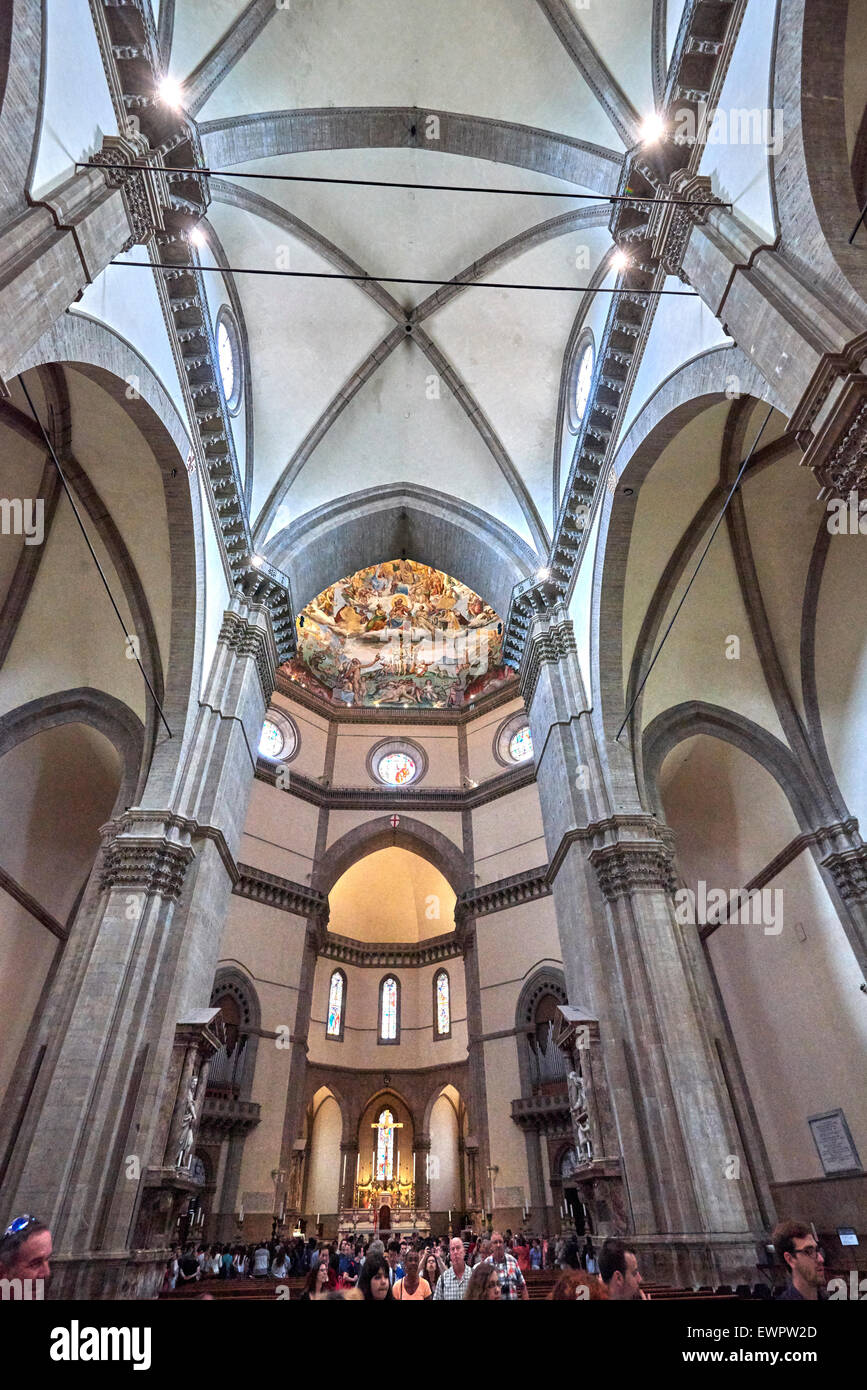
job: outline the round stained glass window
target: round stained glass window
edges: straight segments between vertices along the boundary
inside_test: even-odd
[[[581,356],[575,379],[575,414],[578,421],[583,420],[586,409],[592,382],[594,363],[594,353],[592,343],[588,342]]]
[[[263,724],[258,749],[260,755],[269,759],[276,759],[280,757],[285,745],[285,739],[282,731],[270,720],[266,719]]]
[[[517,762],[525,761],[533,756],[533,747],[531,734],[529,726],[525,725],[514,733],[509,742],[509,754],[512,759]]]
[[[240,406],[242,383],[238,331],[234,320],[228,307],[224,305],[221,309],[216,322],[216,342],[218,362],[222,387],[227,407],[231,414],[236,414]]]
[[[383,756],[379,761],[376,768],[377,776],[383,783],[396,786],[404,785],[413,779],[418,769],[415,760],[406,753],[398,752],[392,752]]]

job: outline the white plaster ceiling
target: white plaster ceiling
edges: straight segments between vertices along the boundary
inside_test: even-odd
[[[347,282],[236,276],[250,348],[255,441],[251,519],[259,544],[315,507],[362,489],[401,482],[420,484],[484,509],[543,554],[555,522],[552,500],[559,392],[567,343],[582,305],[581,291],[612,244],[606,225],[578,226],[532,235],[543,222],[590,207],[582,198],[545,198],[544,192],[613,192],[627,132],[652,105],[652,0],[622,0],[588,9],[572,0],[492,0],[470,5],[464,0],[363,0],[298,0],[276,7],[240,57],[230,50],[252,8],[241,0],[176,0],[169,71],[194,92],[197,68],[223,46],[230,60],[196,112],[208,163],[232,171],[215,189],[208,219],[232,265],[335,272],[351,262],[373,276],[449,280],[516,238],[527,238],[475,273],[478,280],[575,285],[574,294],[468,287],[428,313],[433,287],[389,283],[376,289]],[[524,196],[260,181],[231,177],[241,171],[514,189]],[[296,451],[387,336],[410,315],[423,330],[394,347],[301,459]],[[451,136],[467,154],[441,150],[421,137],[426,111],[476,118]],[[382,130],[389,108],[407,108],[406,148],[381,148],[396,137]],[[343,108],[354,108],[353,129],[335,137],[333,122]],[[584,75],[567,42],[570,33],[584,53]],[[268,112],[290,113],[289,123],[264,125]],[[316,149],[339,138],[361,147]],[[585,157],[577,141],[596,147],[603,157]],[[420,113],[415,145],[409,127],[413,109]],[[439,399],[431,396],[431,377],[439,375]]]

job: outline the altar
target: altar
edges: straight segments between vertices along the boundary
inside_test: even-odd
[[[371,1238],[379,1237],[387,1244],[392,1235],[399,1236],[415,1233],[425,1236],[430,1234],[430,1210],[407,1205],[388,1210],[389,1221],[387,1225],[381,1221],[382,1207],[361,1206],[342,1210],[339,1214],[339,1237],[361,1235]]]

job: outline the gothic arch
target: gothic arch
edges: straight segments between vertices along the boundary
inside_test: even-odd
[[[230,997],[237,1003],[240,1016],[238,1046],[243,1049],[243,1058],[238,1060],[242,1069],[239,1074],[237,1065],[233,1069],[234,1082],[240,1086],[239,1099],[250,1100],[255,1072],[261,1025],[261,1010],[257,992],[253,983],[247,974],[235,966],[220,966],[217,970],[211,996],[212,1008],[221,998]],[[208,1076],[208,1086],[219,1085],[222,1074],[217,1058],[222,1058],[222,1049],[212,1061]]]
[[[136,802],[143,774],[144,728],[138,716],[125,704],[110,694],[89,687],[80,687],[36,698],[0,717],[0,758],[19,744],[43,730],[65,724],[78,723],[91,726],[101,733],[113,744],[121,759],[123,774],[112,815],[116,815]]]
[[[313,886],[327,896],[337,881],[355,862],[380,849],[397,846],[426,859],[440,871],[458,896],[470,886],[464,858],[457,846],[441,832],[419,820],[402,814],[398,828],[391,827],[390,817],[383,816],[348,831],[330,846],[316,867]]]
[[[780,0],[772,77],[772,107],[783,114],[783,148],[771,162],[771,174],[785,254],[792,259],[857,331],[862,331],[867,310],[867,272],[864,253],[865,230],[851,247],[847,241],[859,213],[848,155],[843,103],[846,60],[845,23],[838,0]],[[839,42],[827,42],[829,32],[839,34]]]
[[[635,498],[642,483],[667,446],[698,415],[723,398],[734,377],[741,397],[774,398],[762,376],[738,346],[713,348],[678,368],[660,385],[640,411],[620,445],[613,465],[619,484],[615,495],[604,489],[596,550],[591,617],[592,704],[604,731],[603,744],[610,748],[625,711],[621,635],[628,553],[636,514]],[[629,497],[622,490],[627,486],[634,490]]]
[[[529,545],[504,524],[470,504],[425,487],[407,483],[345,495],[306,514],[272,538],[264,549],[271,563],[289,573],[298,610],[333,582],[374,562],[402,555],[457,576],[484,598],[503,616],[507,613],[514,585],[534,573],[539,559]]]
[[[653,720],[643,733],[643,765],[647,793],[658,814],[662,814],[658,786],[659,771],[665,758],[678,744],[701,733],[730,743],[761,764],[783,790],[801,829],[807,831],[838,819],[833,807],[817,798],[792,751],[766,729],[733,711],[699,701],[689,701],[669,708]]]
[[[546,964],[532,973],[520,992],[515,1011],[515,1024],[521,1094],[524,1098],[532,1093],[532,1083],[529,1034],[534,1024],[536,1007],[544,996],[552,995],[562,1004],[569,1002],[564,972]]]
[[[171,597],[173,613],[170,650],[165,664],[166,686],[162,702],[174,739],[156,741],[152,768],[177,762],[184,735],[190,733],[199,707],[189,696],[200,687],[204,630],[204,606],[197,571],[203,560],[203,528],[199,490],[187,473],[185,462],[190,445],[186,429],[165,388],[142,357],[119,334],[84,315],[66,313],[50,328],[16,366],[18,374],[45,364],[64,363],[92,380],[125,412],[145,440],[162,474],[171,559]],[[136,391],[129,393],[129,380],[136,379]]]

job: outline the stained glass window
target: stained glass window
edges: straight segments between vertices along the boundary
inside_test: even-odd
[[[377,1179],[391,1180],[393,1175],[394,1141],[394,1117],[391,1111],[387,1109],[380,1113],[378,1123],[378,1134],[376,1158],[376,1175]]]
[[[217,342],[219,365],[225,399],[228,403],[232,401],[235,387],[235,360],[233,346],[228,330],[224,321],[220,320],[217,325]]]
[[[447,1035],[450,1031],[450,1013],[449,980],[446,971],[440,971],[436,979],[436,1025],[438,1034]]]
[[[327,1032],[328,1036],[340,1036],[343,1012],[344,992],[344,979],[341,971],[335,971],[332,975],[330,985],[328,1009]]]
[[[582,354],[576,378],[575,393],[575,411],[578,421],[582,420],[585,412],[592,382],[594,362],[594,354],[592,345],[588,343]]]
[[[387,1041],[395,1040],[397,1036],[397,981],[392,977],[388,977],[383,982],[381,989],[381,1006],[380,1037]]]
[[[278,759],[283,750],[285,741],[282,731],[270,720],[266,719],[263,724],[258,749],[260,755],[270,759]]]
[[[416,770],[416,763],[408,754],[400,752],[391,752],[381,758],[377,766],[377,774],[381,781],[390,785],[401,785],[406,783],[414,777]]]
[[[529,725],[525,725],[514,733],[509,742],[509,754],[514,761],[523,761],[533,757],[533,745]]]

